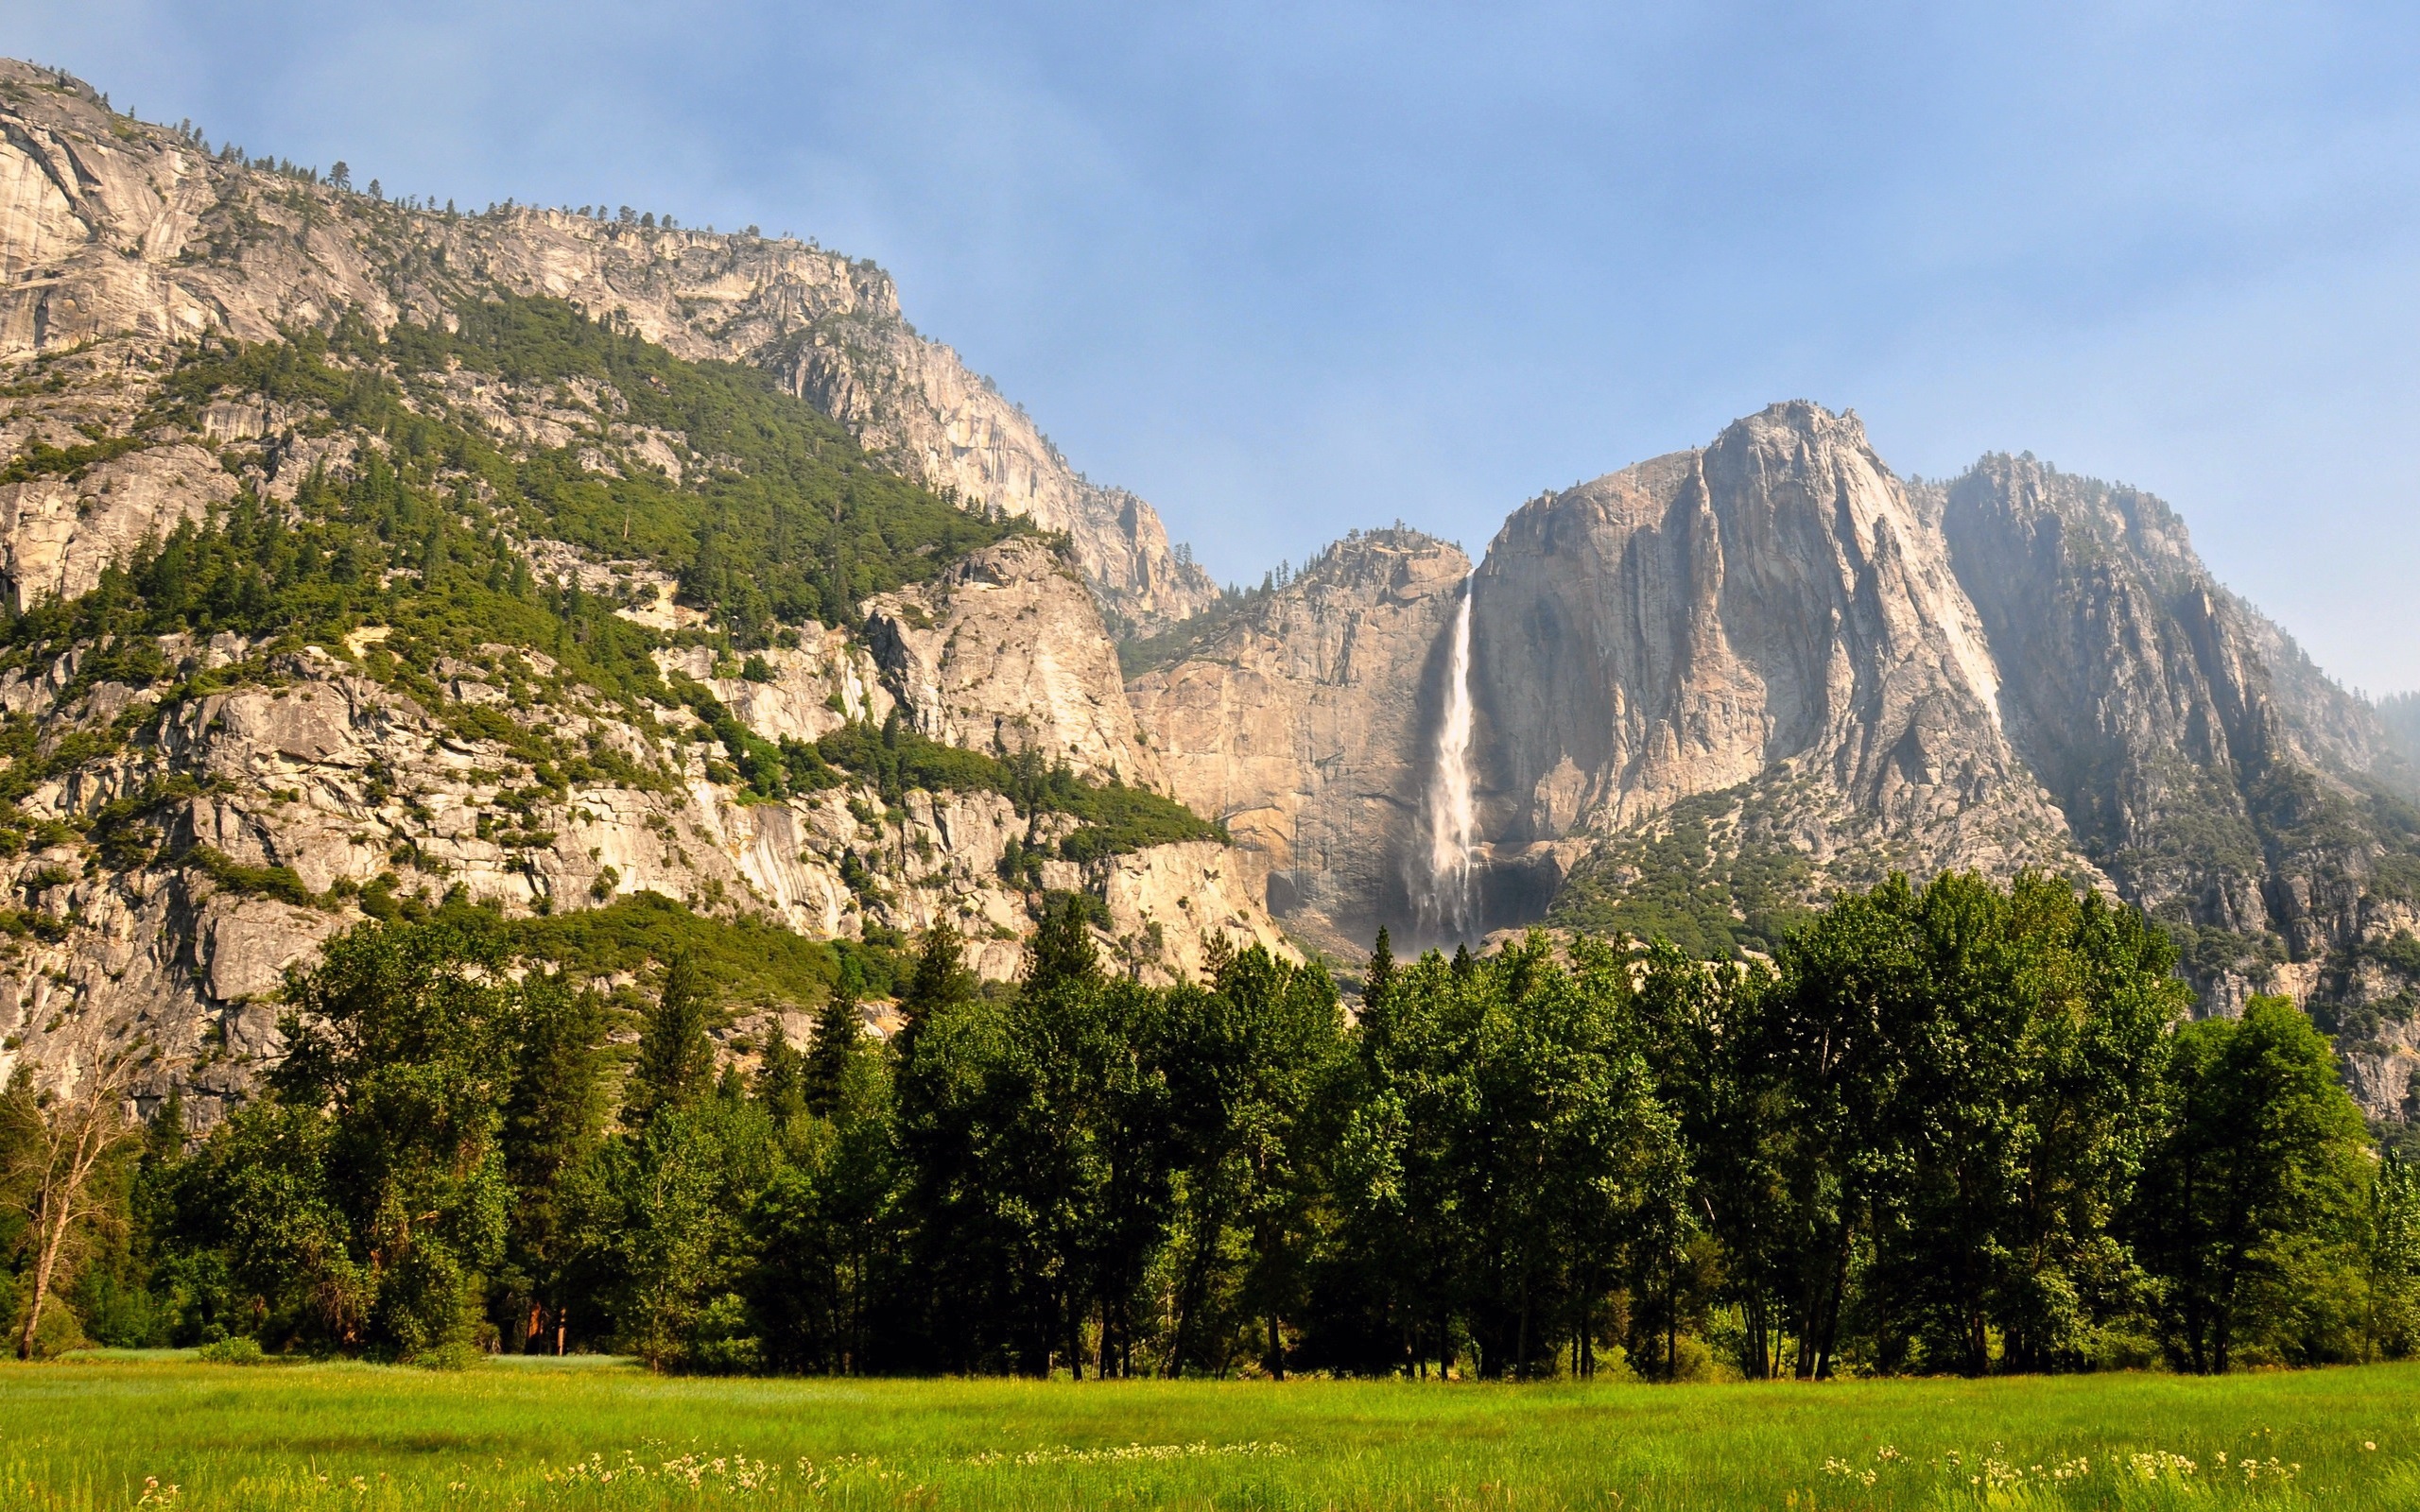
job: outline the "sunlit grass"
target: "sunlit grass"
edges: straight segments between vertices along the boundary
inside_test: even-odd
[[[514,1363],[454,1376],[348,1364],[217,1366],[157,1356],[0,1368],[0,1508],[251,1508],[799,1506],[1329,1508],[1867,1509],[2324,1507],[2420,1509],[2420,1367],[2388,1366],[2202,1381],[2162,1376],[1672,1387],[1375,1383],[1096,1383],[689,1380],[655,1378],[613,1362]]]

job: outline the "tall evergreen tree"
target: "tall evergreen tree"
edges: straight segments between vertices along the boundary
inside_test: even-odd
[[[506,1336],[531,1351],[565,1345],[572,1274],[584,1240],[569,1210],[568,1183],[602,1139],[609,1103],[607,1006],[594,991],[576,989],[558,973],[532,971],[523,980],[511,1090],[504,1109],[501,1143],[505,1173],[512,1193],[506,1248],[522,1315],[506,1319]]]
[[[845,979],[834,989],[818,1014],[812,1040],[800,1077],[804,1108],[818,1116],[830,1118],[838,1107],[849,1068],[859,1047],[864,1027],[851,982]]]
[[[912,1057],[917,1038],[934,1017],[977,996],[979,983],[963,962],[963,939],[946,919],[928,928],[920,945],[915,965],[900,1001],[903,1022],[896,1043],[903,1057]]]
[[[804,1061],[777,1020],[768,1030],[753,1092],[777,1129],[786,1129],[807,1111]]]
[[[715,1077],[714,1050],[710,1033],[712,1011],[706,985],[693,956],[684,950],[670,961],[659,998],[643,1021],[634,1064],[624,1090],[623,1120],[634,1128],[642,1127],[661,1110],[689,1105],[712,1091]]]

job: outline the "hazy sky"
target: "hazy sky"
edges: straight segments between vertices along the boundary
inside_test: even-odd
[[[727,228],[752,222],[877,259],[897,276],[909,317],[1024,403],[1081,469],[1144,493],[1221,577],[1247,580],[1353,526],[1403,519],[1478,548],[1522,498],[1711,437],[1726,421],[1785,397],[1856,408],[1897,470],[1944,475],[1997,448],[2153,490],[2182,509],[2216,573],[2284,621],[2339,678],[2378,693],[2420,684],[2420,9],[2408,4],[2167,4],[1142,5],[231,3],[14,0],[0,14],[0,50],[72,69],[149,120],[190,117],[211,136],[443,199],[627,203]]]

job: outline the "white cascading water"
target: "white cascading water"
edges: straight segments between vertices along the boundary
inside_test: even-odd
[[[1476,575],[1466,578],[1454,627],[1448,685],[1437,749],[1437,762],[1426,795],[1425,822],[1427,838],[1427,874],[1422,899],[1424,922],[1459,936],[1466,933],[1471,918],[1475,813],[1470,758],[1474,715],[1470,686],[1472,600]]]

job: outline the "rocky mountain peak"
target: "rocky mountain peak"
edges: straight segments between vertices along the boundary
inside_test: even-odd
[[[876,999],[915,935],[948,922],[982,975],[1010,977],[1047,900],[1080,910],[1117,970],[1148,981],[1193,975],[1222,941],[1288,951],[1219,829],[1176,803],[1123,691],[1111,621],[1151,626],[1216,597],[1140,498],[1084,481],[1017,407],[907,324],[882,270],[809,244],[587,210],[401,204],[111,112],[93,92],[41,69],[0,62],[0,359],[12,400],[0,421],[0,566],[18,612],[0,627],[0,882],[13,903],[0,946],[0,1080],[27,1063],[56,1083],[137,1033],[158,1049],[139,1095],[180,1085],[207,1124],[276,1056],[282,974],[355,923],[450,911],[631,1003],[669,954],[696,942],[720,957],[740,1036],[784,1032],[851,974]]]
[[[973,508],[1028,520],[1071,538],[1088,579],[1121,621],[1147,628],[1185,617],[1217,596],[1208,576],[1176,557],[1155,510],[1132,493],[1092,483],[1071,466],[1023,410],[903,319],[894,281],[874,265],[794,240],[623,222],[617,215],[508,205],[469,215],[374,198],[321,180],[313,170],[279,171],[205,150],[199,139],[112,112],[83,85],[22,62],[0,61],[0,356],[59,352],[89,340],[129,338],[155,346],[217,335],[258,343],[294,327],[325,327],[351,311],[382,332],[399,319],[442,323],[460,302],[501,292],[555,298],[690,360],[728,360],[760,369],[841,423],[884,464]]]
[[[1981,828],[2001,861],[2064,859],[2062,830],[2008,748],[1997,726],[1997,671],[1942,542],[1850,418],[1799,402],[1772,406],[1728,427],[1707,449],[1661,457],[1524,507],[1498,535],[1475,580],[1474,671],[1483,726],[1485,833],[1522,846],[1620,833],[1693,798],[1734,789],[1800,793],[1776,829],[1826,861],[1865,854],[1868,824],[1897,833],[1915,854],[1942,858],[1977,850]]]

